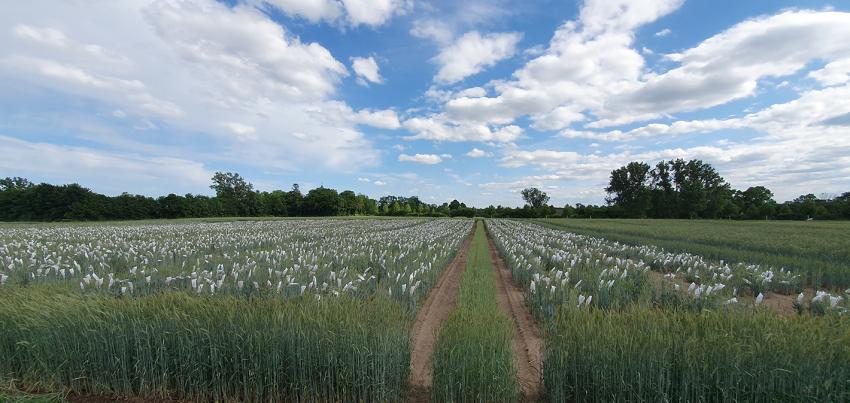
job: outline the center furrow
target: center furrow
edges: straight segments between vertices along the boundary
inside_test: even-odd
[[[432,358],[439,329],[456,305],[460,280],[467,264],[468,254],[474,228],[464,241],[455,257],[449,265],[443,272],[437,282],[430,291],[418,313],[411,333],[412,345],[411,370],[409,382],[410,386],[410,401],[429,401],[432,382]]]
[[[486,231],[489,250],[497,285],[497,296],[500,307],[512,319],[514,332],[513,350],[517,365],[517,376],[522,392],[523,401],[530,402],[538,400],[540,396],[542,377],[542,363],[543,359],[541,334],[529,308],[525,304],[522,290],[515,284],[507,267],[494,243],[489,231]]]

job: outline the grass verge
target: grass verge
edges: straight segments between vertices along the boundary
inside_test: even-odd
[[[478,221],[470,248],[468,262],[460,286],[456,310],[452,312],[440,331],[435,349],[432,396],[437,401],[518,401],[520,391],[516,378],[516,367],[512,350],[513,330],[511,320],[499,309],[496,285],[486,237],[482,223]]]

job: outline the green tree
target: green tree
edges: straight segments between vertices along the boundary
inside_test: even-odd
[[[739,191],[735,192],[734,199],[735,203],[743,214],[745,219],[757,219],[774,216],[776,212],[776,203],[773,199],[773,194],[770,190],[763,186],[755,186],[749,188],[744,191]]]
[[[522,197],[526,204],[532,208],[537,209],[545,205],[550,199],[548,195],[544,192],[534,187],[530,187],[522,190],[521,193]]]
[[[339,194],[340,215],[353,215],[357,213],[358,203],[357,195],[351,190],[346,190]]]
[[[253,189],[253,185],[249,183],[237,173],[223,172],[216,172],[212,178],[212,185],[210,186],[216,193],[216,197],[221,200],[223,211],[225,215],[234,216],[240,215],[245,216],[255,215],[257,207],[257,197]]]
[[[18,177],[8,177],[0,179],[0,192],[5,191],[9,191],[24,190],[30,188],[34,185],[28,180],[24,178]]]
[[[648,185],[650,166],[641,162],[632,162],[625,166],[617,169],[611,172],[609,185],[605,190],[609,195],[605,200],[610,204],[616,205],[622,208],[626,217],[637,218],[645,218],[651,206],[652,196]]]
[[[290,191],[286,193],[286,205],[289,216],[303,216],[303,207],[304,197],[300,190],[299,184],[295,183],[292,187]]]
[[[339,195],[336,190],[319,186],[321,187],[310,190],[304,198],[303,203],[303,211],[305,215],[312,216],[334,216],[339,213],[340,203]]]

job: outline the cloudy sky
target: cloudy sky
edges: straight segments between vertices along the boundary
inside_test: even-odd
[[[209,178],[218,170],[239,172],[262,190],[323,186],[360,191],[374,197],[386,194],[417,195],[435,204],[456,198],[474,205],[520,205],[518,189],[534,185],[548,191],[554,203],[601,203],[609,171],[630,161],[696,157],[714,165],[733,186],[767,185],[783,201],[804,193],[837,193],[850,190],[850,3],[844,1],[632,0],[541,1],[505,0],[173,0],[34,0],[8,3],[0,14],[0,176],[21,176],[52,183],[77,182],[105,194],[209,193]]]

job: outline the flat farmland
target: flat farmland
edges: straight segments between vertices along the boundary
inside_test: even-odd
[[[449,219],[316,219],[244,220],[114,222],[97,224],[17,224],[0,226],[0,400],[29,401],[399,401],[845,401],[850,399],[850,290],[812,284],[805,266],[780,265],[783,249],[764,239],[797,246],[801,261],[819,261],[810,247],[841,260],[844,223],[797,223],[772,226],[767,223],[668,221]],[[728,254],[699,253],[700,247],[742,252],[735,258]],[[726,231],[736,242],[712,243],[716,231]],[[802,239],[821,238],[817,245]]]
[[[671,251],[688,252],[717,260],[751,262],[787,268],[804,274],[811,285],[840,289],[850,287],[850,221],[766,221],[619,219],[542,219],[538,221],[547,225],[577,233],[600,237],[615,241],[639,245],[655,245]]]

